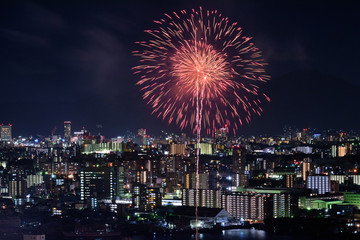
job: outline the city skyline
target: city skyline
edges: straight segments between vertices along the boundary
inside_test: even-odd
[[[1,10],[3,20],[0,26],[2,33],[0,43],[7,46],[1,59],[1,76],[4,89],[17,89],[4,92],[0,97],[0,101],[3,105],[0,122],[14,124],[15,135],[48,134],[56,127],[61,126],[63,119],[71,119],[77,129],[83,126],[96,129],[96,125],[102,125],[104,134],[108,136],[115,132],[121,134],[128,129],[147,128],[157,132],[163,129],[170,132],[181,132],[175,125],[167,125],[151,114],[151,109],[142,102],[139,90],[135,85],[136,79],[132,74],[131,69],[136,63],[136,59],[130,55],[135,48],[135,41],[144,38],[143,29],[153,27],[152,21],[164,13],[182,9],[197,8],[201,6],[211,9],[217,9],[242,25],[247,36],[253,37],[256,44],[263,52],[265,59],[269,64],[266,69],[272,78],[267,90],[273,102],[264,105],[264,114],[241,128],[236,135],[247,134],[274,134],[286,124],[300,127],[349,129],[360,130],[357,126],[359,114],[355,109],[357,101],[355,96],[360,89],[355,65],[359,33],[355,31],[354,8],[346,5],[339,6],[329,3],[325,5],[318,3],[293,3],[281,2],[270,4],[263,1],[248,2],[226,1],[224,5],[214,1],[175,1],[170,4],[160,1],[156,3],[143,2],[138,6],[132,3],[111,3],[73,4],[70,9],[66,4],[37,1],[31,3],[21,4],[21,2],[9,3]]]
[[[359,54],[358,10],[353,2],[330,2],[239,0],[77,1],[18,0],[2,3],[0,10],[0,104],[0,239],[24,240],[41,239],[145,239],[249,239],[264,240],[270,238],[292,239],[298,237],[309,239],[360,239],[360,114],[358,110],[360,83],[357,65]]]
[[[68,133],[65,133],[65,127],[61,125],[59,129],[57,125],[47,134],[34,133],[26,135],[22,134],[18,134],[18,130],[11,123],[5,124],[4,123],[0,124],[0,129],[2,126],[11,128],[11,139],[18,138],[26,138],[30,137],[36,139],[47,137],[56,136],[63,137],[64,139],[85,130],[92,136],[101,136],[105,138],[103,139],[108,139],[127,136],[127,137],[139,135],[138,131],[142,130],[145,128],[130,129],[124,130],[126,131],[116,133],[114,132],[108,135],[103,134],[102,130],[102,126],[98,125],[92,128],[78,124],[76,125],[81,127],[74,127],[70,121],[64,121],[66,122],[70,122],[72,131],[67,130]],[[286,134],[286,129],[290,128],[293,133],[301,132],[306,129],[306,130],[310,130],[312,135],[340,134],[342,133],[349,134],[357,135],[359,132],[353,129],[336,129],[316,128],[300,127],[293,125],[285,125],[281,128],[276,130],[276,133],[272,134],[267,133],[251,134],[243,133],[235,136],[231,133],[227,132],[228,137],[236,139],[237,138],[246,137],[280,137]],[[151,129],[145,129],[148,137],[162,137],[175,135],[176,136],[180,136],[181,134],[185,134],[190,137],[194,137],[197,135],[190,131],[170,131],[165,129],[160,131],[156,132]],[[200,138],[212,138],[216,136],[216,133],[211,135],[204,133]],[[221,128],[218,130],[225,129],[227,128]]]
[[[315,135],[311,128],[297,130],[292,127],[284,127],[282,136],[230,138],[226,128],[219,129],[214,137],[203,139],[198,146],[195,137],[184,134],[159,137],[149,137],[148,129],[140,128],[128,138],[118,137],[107,139],[101,136],[93,136],[85,129],[72,133],[72,121],[63,121],[62,136],[57,135],[43,138],[11,138],[12,125],[1,125],[0,154],[0,234],[10,239],[27,240],[37,237],[56,240],[65,237],[73,238],[83,236],[103,237],[107,235],[135,238],[160,236],[171,240],[175,235],[189,240],[196,235],[195,226],[199,227],[199,236],[204,239],[213,238],[215,234],[223,239],[233,239],[228,234],[244,237],[247,228],[255,228],[250,231],[257,234],[255,239],[265,239],[260,236],[282,236],[289,240],[293,235],[312,236],[316,233],[324,237],[357,239],[359,235],[360,177],[360,135],[355,133],[331,132]],[[195,210],[198,203],[199,225],[196,224]],[[194,163],[199,158],[199,175]],[[282,229],[285,220],[287,228]]]

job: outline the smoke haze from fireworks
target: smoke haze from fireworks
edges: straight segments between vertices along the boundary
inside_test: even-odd
[[[234,134],[244,122],[250,123],[252,115],[261,115],[262,111],[261,105],[263,100],[270,101],[269,97],[261,91],[259,84],[270,80],[265,71],[265,64],[260,50],[256,47],[251,38],[243,35],[243,30],[236,22],[232,23],[217,11],[203,11],[201,7],[198,11],[193,9],[189,12],[183,10],[179,13],[165,14],[161,20],[154,20],[157,28],[144,31],[151,35],[149,40],[135,43],[141,46],[141,50],[132,53],[140,59],[140,64],[132,69],[141,76],[137,83],[143,93],[143,98],[153,109],[152,113],[170,123],[175,123],[182,129],[189,127],[195,132],[198,127],[196,120],[196,99],[198,93],[201,101],[201,128],[206,129],[207,134],[213,134],[216,129],[226,126],[233,129]]]

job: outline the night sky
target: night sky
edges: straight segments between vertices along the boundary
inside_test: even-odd
[[[295,1],[223,1],[137,1],[50,1],[9,1],[0,5],[0,90],[0,123],[13,123],[13,135],[49,135],[56,124],[58,134],[63,134],[63,121],[71,120],[75,131],[85,126],[96,134],[99,123],[103,126],[101,131],[107,138],[124,134],[126,130],[134,131],[139,128],[147,128],[150,134],[157,134],[161,130],[181,132],[176,126],[165,123],[151,115],[151,109],[142,101],[139,89],[135,85],[137,78],[131,70],[138,60],[130,54],[136,47],[134,42],[143,40],[148,36],[142,31],[156,26],[152,20],[161,18],[163,13],[200,7],[211,10],[217,9],[232,22],[237,22],[243,27],[245,35],[253,37],[253,41],[263,52],[264,57],[268,63],[267,72],[272,78],[265,91],[272,99],[271,103],[263,105],[264,113],[262,117],[257,117],[248,125],[240,129],[239,134],[281,133],[282,127],[286,124],[301,128],[306,127],[322,129],[330,128],[359,130],[359,95],[360,87],[359,72],[360,40],[359,10],[354,3],[343,1],[318,1],[322,3]]]

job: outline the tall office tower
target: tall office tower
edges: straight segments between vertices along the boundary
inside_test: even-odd
[[[199,207],[216,208],[221,208],[221,190],[217,190],[199,189],[198,192],[198,199],[197,197],[198,205]],[[182,205],[185,206],[195,206],[195,197],[196,189],[191,188],[193,189],[182,189]]]
[[[222,208],[224,209],[237,219],[246,220],[258,221],[262,221],[266,218],[269,211],[267,210],[270,203],[270,195],[268,194],[249,193],[233,192],[229,192],[222,194]]]
[[[306,128],[304,128],[301,134],[301,138],[304,142],[305,141],[308,139],[309,133],[308,129]]]
[[[291,141],[293,136],[293,131],[291,126],[287,126],[285,125],[283,129],[284,133],[284,135],[285,139]]]
[[[114,189],[114,178],[113,180],[114,175],[112,167],[101,167],[91,166],[89,167],[84,167],[80,172],[80,192],[81,200],[87,200],[91,198],[95,198],[99,200],[102,199],[113,199],[115,187]]]
[[[234,147],[233,150],[233,164],[232,169],[233,173],[245,174],[246,159],[245,154],[246,150],[244,148],[238,147]]]
[[[3,141],[7,141],[7,142],[12,140],[12,125],[10,124],[6,125],[1,125],[0,128],[1,132],[1,136],[0,140]]]
[[[311,166],[312,160],[309,158],[304,158],[302,165],[302,177],[305,182],[307,178],[307,175],[308,177],[311,173]]]
[[[71,121],[65,121],[64,124],[64,135],[65,141],[69,143],[71,138]]]
[[[307,188],[310,189],[315,190],[320,194],[330,193],[331,191],[331,187],[330,176],[326,175],[316,175],[312,176],[308,176],[307,179],[306,184],[307,182]]]

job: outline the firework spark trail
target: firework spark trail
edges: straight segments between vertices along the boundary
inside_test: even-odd
[[[197,126],[196,146],[197,144],[196,153],[196,178],[195,199],[195,211],[196,221],[195,219],[196,225],[196,233],[195,235],[197,240],[198,238],[198,224],[199,220],[198,209],[198,204],[199,184],[199,163],[200,153],[201,133],[201,124],[203,107],[204,92],[202,87],[200,91],[199,92],[200,85],[199,81],[197,81],[196,88],[196,120]],[[200,103],[200,108],[199,106]]]
[[[245,122],[249,123],[253,115],[261,115],[263,110],[260,106],[263,100],[270,101],[269,97],[260,91],[260,84],[269,81],[269,76],[265,75],[265,63],[261,56],[261,51],[251,42],[252,38],[243,35],[242,28],[233,23],[216,11],[203,11],[200,6],[199,10],[192,10],[188,12],[183,10],[178,13],[166,14],[164,18],[154,21],[158,28],[144,31],[150,35],[151,39],[147,41],[136,42],[143,49],[132,53],[140,58],[140,64],[133,68],[135,74],[140,74],[140,79],[137,83],[143,93],[143,98],[153,109],[152,114],[171,123],[175,123],[182,129],[189,127],[196,133],[197,141],[196,158],[196,197],[198,193],[199,181],[199,171],[200,137],[201,129],[205,129],[208,135],[214,135],[216,129],[226,126],[233,129],[233,134]],[[196,225],[198,225],[198,204],[196,199]]]
[[[178,13],[166,14],[163,19],[154,21],[158,28],[144,31],[150,35],[151,40],[137,42],[143,50],[133,52],[134,55],[140,57],[140,64],[133,68],[135,73],[141,76],[137,84],[141,86],[144,100],[153,108],[153,114],[171,123],[175,123],[182,129],[189,127],[196,133],[198,125],[196,121],[196,82],[198,78],[204,91],[203,102],[204,106],[203,117],[201,123],[202,128],[210,135],[214,134],[215,130],[226,125],[233,130],[234,134],[244,122],[249,122],[252,116],[262,114],[261,102],[270,100],[266,95],[260,92],[259,84],[266,82],[269,78],[265,73],[265,63],[261,56],[260,50],[252,43],[251,38],[244,36],[242,28],[236,23],[230,23],[229,20],[216,11],[205,11],[201,9],[188,12],[183,10]]]
[[[201,125],[200,116],[201,112],[199,108],[199,83],[197,80],[196,87],[196,119],[197,127],[196,125],[197,130],[196,145],[196,179],[195,198],[195,211],[196,221],[195,219],[196,227],[196,232],[195,237],[196,235],[196,240],[198,239],[198,201],[199,177],[199,170],[198,172],[199,167],[200,147],[200,138],[201,128],[200,130]]]

